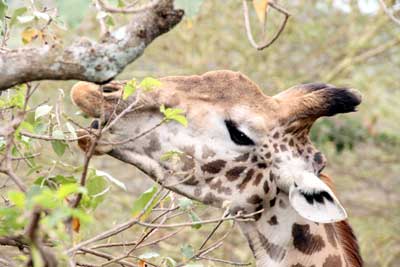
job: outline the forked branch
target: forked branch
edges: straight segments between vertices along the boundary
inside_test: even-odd
[[[142,55],[145,49],[155,38],[171,29],[182,19],[183,11],[174,9],[172,0],[157,0],[148,5],[135,10],[135,15],[128,24],[119,28],[107,35],[99,42],[92,41],[83,37],[66,48],[56,44],[39,47],[22,48],[4,51],[0,49],[0,91],[21,83],[38,80],[67,80],[71,79],[88,81],[96,83],[103,83],[109,81],[122,71],[127,65]]]
[[[278,39],[285,28],[287,24],[287,22],[290,16],[289,12],[287,11],[282,7],[270,1],[268,2],[268,6],[274,9],[280,13],[283,14],[284,18],[278,30],[272,38],[268,41],[269,40],[264,40],[259,44],[258,45],[254,38],[252,32],[249,17],[249,12],[247,2],[247,0],[243,0],[243,10],[245,26],[247,36],[249,41],[252,46],[258,50],[262,50],[270,46]]]

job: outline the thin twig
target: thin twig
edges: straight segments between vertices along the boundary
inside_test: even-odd
[[[216,262],[220,263],[227,264],[235,266],[248,266],[252,264],[250,263],[244,263],[232,261],[220,259],[209,257],[202,256],[198,256],[199,259],[202,259]]]
[[[393,13],[387,6],[384,1],[385,0],[379,0],[380,4],[381,4],[382,8],[386,14],[387,14],[389,18],[397,24],[400,25],[400,18],[395,17]]]
[[[269,0],[268,5],[284,15],[284,19],[275,35],[274,35],[270,41],[264,40],[266,41],[261,42],[261,44],[257,44],[255,40],[254,39],[251,29],[251,25],[250,24],[248,7],[247,2],[249,0],[243,0],[243,10],[245,26],[247,36],[249,41],[252,46],[258,50],[262,50],[270,46],[278,39],[285,28],[288,20],[290,16],[289,12],[275,3],[270,2]]]

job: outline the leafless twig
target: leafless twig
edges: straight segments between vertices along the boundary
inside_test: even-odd
[[[290,16],[289,12],[275,3],[272,3],[270,0],[267,5],[276,10],[280,13],[284,15],[284,18],[278,30],[275,35],[274,35],[270,41],[265,40],[259,44],[258,45],[254,39],[251,29],[251,25],[250,24],[248,7],[247,2],[249,0],[243,0],[243,10],[245,26],[247,36],[249,41],[252,46],[258,50],[262,50],[268,47],[274,43],[280,36],[286,26],[288,20]]]
[[[397,24],[400,25],[400,18],[398,18],[394,15],[393,11],[389,9],[384,1],[385,0],[379,0],[380,4],[382,8],[389,18]]]

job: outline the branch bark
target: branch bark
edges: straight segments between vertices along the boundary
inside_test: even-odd
[[[155,4],[138,11],[127,25],[121,27],[103,37],[98,43],[83,37],[66,48],[56,44],[42,46],[38,48],[34,47],[22,48],[6,51],[0,51],[0,91],[4,90],[21,83],[39,80],[67,80],[71,79],[82,80],[98,83],[104,83],[112,79],[124,69],[130,63],[141,56],[147,46],[158,36],[167,32],[180,22],[184,12],[173,8],[173,0],[157,0]]]

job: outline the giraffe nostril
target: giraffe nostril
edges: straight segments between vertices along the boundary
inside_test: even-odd
[[[112,93],[120,90],[119,89],[118,87],[110,86],[104,86],[101,88],[103,93]]]
[[[90,128],[97,129],[99,129],[99,124],[98,120],[93,120],[90,126]]]

